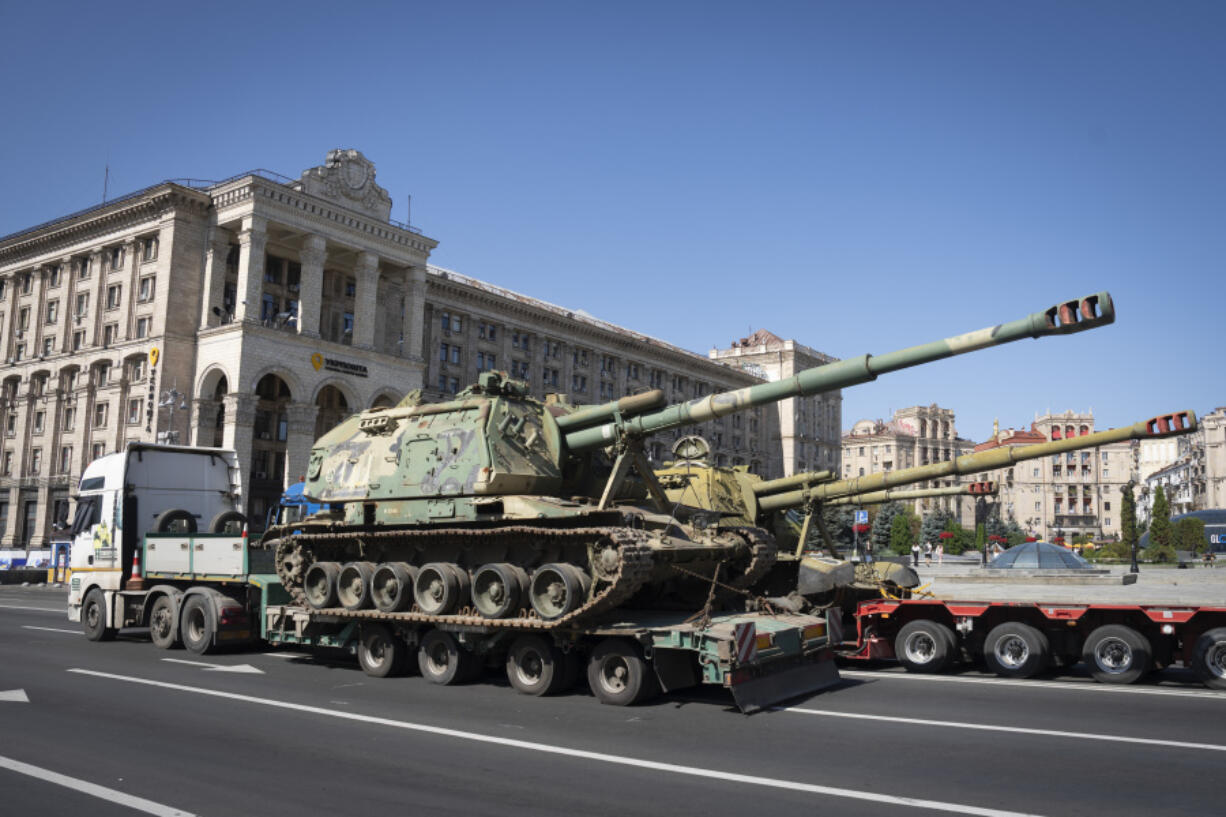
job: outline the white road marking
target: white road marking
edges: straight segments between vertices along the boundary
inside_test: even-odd
[[[27,625],[23,625],[23,629],[64,633],[76,635],[83,635],[83,631],[79,630],[59,628],[42,627]]]
[[[29,699],[23,688],[14,690],[0,691],[0,702],[14,702],[29,703]]]
[[[267,652],[262,654],[269,657],[288,658],[304,658],[311,657],[311,655],[306,653],[282,652]]]
[[[1054,737],[1149,745],[1200,750],[1226,751],[1226,745],[1221,745],[1092,733],[1087,733],[985,724],[974,724],[961,722],[878,715],[846,713],[795,707],[774,707],[775,710],[810,715],[937,727],[1036,735]]]
[[[0,767],[44,781],[72,789],[132,809],[161,817],[195,817],[190,813],[149,800],[82,780],[69,777],[49,769],[41,768],[6,757],[0,756]]]
[[[162,661],[201,667],[209,671],[227,672],[249,674],[264,674],[263,671],[249,664],[235,665],[220,665],[181,659],[167,658],[163,658]]]
[[[676,774],[716,780],[726,783],[738,783],[878,803],[985,817],[1024,817],[1023,813],[956,803],[921,799],[741,774],[733,772],[660,762],[501,737],[349,712],[339,712],[323,708],[277,700],[78,668],[72,668],[67,672],[238,701],[294,711],[495,745]]]
[[[50,608],[34,607],[20,605],[0,604],[0,608],[34,611],[61,613],[67,615],[67,607]]]
[[[1226,695],[1207,690],[1159,689],[1124,685],[1104,684],[1089,681],[1081,683],[1075,682],[1043,681],[1031,679],[1011,679],[991,677],[981,678],[899,672],[856,671],[839,668],[840,677],[927,682],[975,684],[1025,687],[1034,690],[1075,690],[1094,693],[1112,693],[1208,699],[1226,701]]]

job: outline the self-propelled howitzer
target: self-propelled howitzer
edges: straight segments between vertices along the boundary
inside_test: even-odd
[[[865,356],[804,371],[793,377],[662,408],[658,392],[582,409],[533,399],[524,384],[497,372],[484,372],[477,383],[443,404],[423,404],[412,394],[394,408],[372,409],[349,418],[317,441],[308,462],[305,495],[333,509],[293,526],[269,529],[262,542],[275,550],[279,578],[295,599],[319,609],[334,607],[417,613],[444,624],[535,621],[534,628],[577,627],[635,599],[655,605],[671,599],[690,605],[695,584],[703,599],[711,583],[753,593],[775,563],[774,538],[758,527],[721,525],[718,514],[670,505],[654,478],[641,449],[645,436],[798,395],[808,395],[869,381],[883,373],[1018,339],[1076,332],[1113,322],[1111,297],[1102,292],[1005,324],[876,357]],[[626,500],[626,476],[637,469],[653,501]]]
[[[952,496],[969,496],[984,497],[998,495],[998,485],[993,480],[960,485],[921,489],[889,489],[845,496],[824,501],[824,505],[873,505],[896,501],[908,501],[916,499]]]

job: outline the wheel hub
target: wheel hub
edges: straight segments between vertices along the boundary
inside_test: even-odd
[[[1110,638],[1102,641],[1095,650],[1095,659],[1099,668],[1106,672],[1118,674],[1127,671],[1131,666],[1133,661],[1131,648],[1120,639]]]
[[[1006,636],[997,643],[995,650],[997,659],[1004,665],[1013,668],[1019,667],[1025,663],[1029,656],[1030,651],[1028,646],[1024,640],[1017,636]]]

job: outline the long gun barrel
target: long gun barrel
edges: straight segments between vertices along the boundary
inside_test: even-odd
[[[807,485],[830,481],[834,476],[834,472],[827,470],[820,470],[798,474],[788,477],[754,483],[750,488],[755,496],[761,496]]]
[[[1113,303],[1107,291],[1083,298],[1064,302],[1014,321],[876,356],[864,355],[808,369],[785,379],[712,395],[627,419],[565,432],[566,447],[573,453],[609,446],[622,436],[639,437],[710,420],[721,416],[793,397],[817,394],[872,381],[882,374],[1021,339],[1079,332],[1112,323],[1115,317]]]
[[[976,496],[989,496],[998,494],[998,484],[993,481],[985,481],[956,486],[920,489],[890,489],[846,496],[828,500],[825,505],[867,505],[924,498],[967,495]]]
[[[862,494],[933,479],[998,469],[1019,462],[1056,454],[1132,439],[1156,439],[1188,433],[1197,430],[1196,414],[1190,410],[1155,417],[1132,425],[1044,443],[1024,446],[1004,446],[986,451],[964,455],[955,459],[912,468],[882,472],[815,486],[811,489],[772,495],[759,499],[760,511],[767,512],[850,495]]]

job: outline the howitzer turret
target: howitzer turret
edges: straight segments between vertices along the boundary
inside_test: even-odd
[[[306,496],[333,509],[308,521],[266,532],[263,543],[276,549],[278,576],[295,599],[319,609],[375,607],[382,612],[416,611],[453,625],[531,618],[547,629],[573,628],[627,603],[704,600],[713,581],[734,591],[757,592],[777,560],[774,537],[754,525],[721,523],[720,514],[670,503],[643,456],[642,441],[649,435],[799,395],[810,395],[869,381],[884,373],[1023,338],[1071,333],[1113,322],[1111,297],[1101,292],[1009,323],[875,357],[866,355],[803,371],[789,378],[662,408],[658,391],[584,409],[534,400],[524,383],[485,371],[476,383],[446,403],[424,404],[413,394],[393,408],[372,409],[349,418],[318,440],[311,453],[305,481]],[[652,501],[629,500],[628,473],[637,469]],[[798,567],[802,593],[806,567]]]

